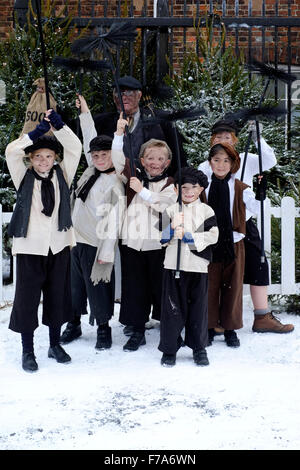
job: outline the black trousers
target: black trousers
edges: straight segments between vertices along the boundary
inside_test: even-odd
[[[131,325],[138,328],[143,328],[148,319],[153,305],[152,318],[160,321],[163,265],[165,249],[145,251],[138,251],[124,245],[120,245],[121,267],[121,304],[119,321],[125,325]]]
[[[111,281],[107,283],[101,282],[95,285],[91,281],[90,277],[96,254],[97,248],[84,243],[78,243],[71,251],[71,278],[72,300],[72,311],[74,316],[80,316],[87,313],[87,301],[88,299],[90,310],[90,322],[93,326],[95,319],[97,324],[107,323],[113,315],[114,309],[114,292],[115,288],[114,273],[112,270]]]
[[[205,348],[208,342],[208,273],[185,272],[181,271],[179,279],[175,279],[175,271],[164,269],[163,274],[163,285],[162,306],[160,326],[160,341],[158,349],[164,353],[169,354],[176,354],[177,349],[178,339],[185,326],[185,344],[194,350]]]
[[[251,217],[246,223],[246,235],[244,239],[245,251],[245,264],[244,279],[243,283],[246,284],[261,286],[269,286],[269,276],[268,263],[266,259],[264,263],[261,263],[261,239],[257,227]]]
[[[72,320],[71,288],[70,271],[70,247],[66,247],[54,256],[50,250],[47,256],[24,254],[17,254],[17,275],[15,295],[9,326],[14,332],[25,333],[33,332],[38,326],[38,309],[41,297],[41,293],[43,293],[43,306],[42,323],[50,327],[58,328],[65,322]]]

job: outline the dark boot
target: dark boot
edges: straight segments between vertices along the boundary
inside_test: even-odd
[[[136,351],[141,345],[145,345],[146,343],[144,332],[136,331],[134,331],[127,342],[123,347],[123,350],[126,351]]]
[[[211,346],[214,339],[215,333],[215,329],[213,328],[209,328],[208,331],[208,346]]]
[[[78,324],[74,324],[71,322],[69,322],[66,327],[60,338],[60,343],[62,344],[66,344],[71,342],[76,339],[82,335],[82,332],[80,323]]]
[[[196,365],[200,366],[204,366],[209,365],[209,362],[206,351],[203,347],[203,349],[195,350],[193,352],[193,358]]]
[[[235,331],[233,330],[225,330],[224,333],[225,341],[227,345],[227,346],[231,347],[236,348],[240,346],[240,342]]]
[[[169,354],[163,353],[161,360],[161,364],[162,366],[171,367],[175,366],[176,362],[176,354]]]
[[[269,332],[276,333],[288,333],[294,330],[294,324],[283,324],[271,313],[273,312],[269,312],[263,315],[256,314],[252,328],[253,331],[259,333],[265,333]]]
[[[34,372],[38,370],[38,365],[35,359],[35,356],[33,352],[26,352],[22,354],[22,367],[25,371],[30,372]]]
[[[54,358],[59,363],[66,363],[71,361],[71,358],[59,344],[58,345],[52,346],[49,347],[48,353],[48,357],[50,358]]]
[[[97,333],[97,340],[95,348],[99,350],[101,350],[110,349],[112,345],[111,327],[107,325],[103,326],[98,326]]]

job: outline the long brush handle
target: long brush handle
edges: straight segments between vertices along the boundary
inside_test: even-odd
[[[46,51],[45,46],[41,21],[41,15],[40,4],[39,0],[35,0],[37,15],[38,23],[38,27],[40,39],[42,56],[44,75],[45,84],[46,104],[47,110],[50,109],[50,103],[49,86],[47,69],[46,58]]]
[[[175,150],[177,162],[178,172],[178,199],[179,209],[181,213],[182,207],[182,198],[181,169],[180,152],[179,148],[178,137],[176,129],[176,124],[174,120],[172,123],[175,143]],[[177,252],[176,269],[175,274],[175,278],[180,278],[180,268],[181,248],[181,244],[182,240],[178,239]]]
[[[252,131],[250,131],[248,135],[248,137],[245,149],[244,155],[244,159],[242,169],[241,177],[241,181],[243,181],[245,170],[248,154],[250,144],[251,140]],[[260,107],[262,103],[263,102],[270,82],[270,78],[269,77],[267,81],[265,84],[264,89],[259,101],[258,107]]]

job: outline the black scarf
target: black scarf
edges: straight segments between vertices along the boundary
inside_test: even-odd
[[[91,189],[99,177],[102,173],[106,173],[107,174],[112,172],[116,170],[112,167],[106,170],[102,171],[101,171],[96,168],[95,169],[94,173],[83,186],[77,195],[84,203]]]
[[[42,213],[51,218],[54,209],[55,201],[55,194],[53,182],[51,180],[53,176],[53,172],[55,167],[52,167],[47,177],[41,177],[32,167],[32,173],[36,179],[41,181],[41,196],[43,207]]]
[[[229,264],[235,259],[233,236],[233,229],[230,208],[230,193],[228,183],[232,173],[228,173],[224,179],[218,179],[213,173],[208,198],[208,204],[211,206],[215,213],[219,230],[219,236],[217,244],[213,249],[213,262],[224,262],[225,264]]]
[[[30,215],[34,182],[35,178],[32,169],[28,169],[26,172],[24,177],[17,192],[17,199],[15,208],[8,228],[9,237],[26,237],[27,233]],[[65,231],[72,227],[70,200],[70,191],[65,179],[62,171],[59,165],[55,165],[53,168],[55,169],[58,181],[60,194],[60,201],[58,215],[58,231]]]
[[[154,177],[150,177],[150,179],[144,169],[143,167],[140,171],[140,173],[137,173],[137,177],[142,181],[143,181],[144,185],[145,188],[149,189],[149,183],[161,181],[167,177],[167,173],[166,170],[160,175]]]

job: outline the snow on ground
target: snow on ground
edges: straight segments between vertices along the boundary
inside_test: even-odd
[[[287,335],[256,334],[251,331],[253,317],[249,297],[244,297],[244,328],[238,333],[242,344],[239,349],[228,348],[221,335],[208,350],[209,367],[198,367],[193,363],[191,350],[185,346],[179,351],[176,367],[166,368],[160,365],[161,354],[158,350],[159,326],[146,332],[147,344],[135,352],[123,352],[122,347],[126,341],[122,327],[118,322],[118,304],[111,324],[113,329],[113,345],[110,350],[98,352],[94,348],[96,340],[96,327],[89,326],[87,316],[83,320],[83,336],[64,348],[73,357],[70,364],[62,365],[47,357],[48,341],[48,329],[42,325],[36,330],[35,347],[39,371],[33,374],[24,372],[21,367],[21,349],[19,335],[7,329],[11,306],[0,309],[0,378],[0,449],[5,450],[167,450],[279,450],[300,448],[299,412],[300,402],[300,317],[281,313],[280,321],[294,323],[295,331]]]

